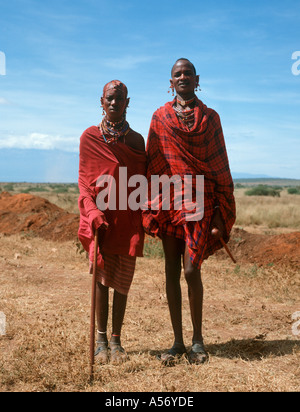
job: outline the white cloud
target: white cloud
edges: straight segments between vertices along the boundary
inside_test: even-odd
[[[0,97],[0,105],[7,105],[11,103],[6,99],[1,97]]]
[[[0,137],[0,149],[10,149],[14,148],[23,149],[32,149],[51,150],[56,149],[68,151],[72,152],[76,152],[78,149],[79,140],[77,138],[58,135],[53,135],[37,133],[31,133],[24,135],[8,134]]]

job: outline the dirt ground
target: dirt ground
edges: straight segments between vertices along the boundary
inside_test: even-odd
[[[292,317],[300,308],[299,296],[300,286],[300,232],[270,234],[254,233],[235,227],[229,245],[238,262],[235,266],[222,249],[203,264],[202,274],[205,291],[204,306],[204,339],[210,358],[209,363],[201,366],[190,365],[183,358],[173,367],[163,367],[155,356],[171,346],[173,339],[165,291],[163,258],[147,257],[138,259],[136,273],[129,297],[123,332],[123,344],[129,355],[129,360],[120,366],[107,365],[96,368],[94,384],[89,383],[89,327],[91,278],[88,274],[88,262],[77,241],[78,215],[66,212],[44,199],[27,194],[11,196],[3,192],[0,196],[0,311],[6,315],[6,333],[0,337],[0,392],[52,391],[57,392],[200,392],[204,391],[261,392],[300,391],[300,328]],[[185,282],[182,278],[184,330],[187,348],[191,345],[192,330]]]

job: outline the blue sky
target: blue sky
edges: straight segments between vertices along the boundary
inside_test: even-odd
[[[99,101],[104,84],[113,79],[120,79],[127,85],[131,99],[128,117],[131,126],[146,138],[153,112],[171,98],[168,92],[171,67],[178,57],[188,57],[194,64],[199,74],[202,92],[198,92],[198,97],[220,114],[232,172],[300,179],[300,76],[292,74],[292,54],[300,49],[300,1],[205,1],[154,0],[150,1],[125,0],[53,0],[46,2],[38,0],[9,0],[0,3],[0,49],[6,56],[6,75],[0,75],[0,148],[56,150],[77,153],[81,133],[88,127],[101,122],[102,114]],[[74,163],[74,174],[79,166]]]

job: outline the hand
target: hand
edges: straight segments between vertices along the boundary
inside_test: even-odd
[[[221,238],[222,238],[225,232],[225,228],[221,215],[219,208],[216,209],[211,222],[211,235],[215,238],[219,240]]]
[[[105,236],[106,231],[108,226],[103,224],[104,225],[101,225],[98,229],[98,240],[100,252],[101,252],[102,247],[103,247]]]

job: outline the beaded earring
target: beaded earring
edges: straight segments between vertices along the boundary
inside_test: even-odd
[[[174,87],[172,86],[170,86],[170,88],[172,91],[172,95],[174,98]],[[170,90],[168,90],[168,93],[170,93]]]

